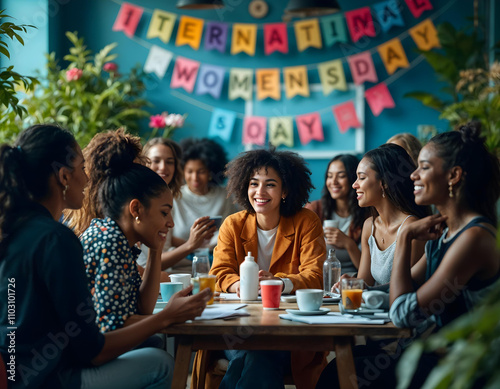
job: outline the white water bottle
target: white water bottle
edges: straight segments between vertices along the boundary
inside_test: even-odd
[[[258,300],[258,290],[259,282],[258,278],[259,268],[253,257],[249,251],[248,254],[245,258],[244,262],[240,266],[240,300]]]
[[[323,275],[324,291],[325,295],[329,295],[333,292],[332,287],[340,280],[341,272],[341,263],[337,258],[335,254],[335,249],[329,249],[328,256],[324,263],[323,268]]]

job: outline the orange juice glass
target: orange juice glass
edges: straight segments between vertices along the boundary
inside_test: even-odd
[[[215,291],[216,275],[200,274],[198,278],[199,278],[199,290],[201,291],[205,289],[206,288],[210,288],[212,295],[210,299],[207,303],[207,305],[212,305],[214,301],[214,293]]]
[[[350,312],[357,312],[361,307],[363,287],[364,287],[364,280],[360,279],[342,279],[341,287],[342,289],[341,296],[342,294],[342,304],[345,311]]]

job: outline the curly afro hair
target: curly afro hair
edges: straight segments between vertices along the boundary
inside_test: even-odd
[[[282,182],[283,191],[287,193],[286,200],[281,203],[280,212],[282,216],[291,216],[295,214],[308,202],[309,195],[314,187],[310,179],[311,171],[307,168],[305,160],[294,152],[286,151],[278,151],[273,146],[268,150],[262,149],[249,151],[242,153],[228,164],[225,173],[229,180],[227,186],[228,196],[233,195],[237,203],[243,208],[251,213],[255,212],[248,198],[248,189],[250,180],[258,169],[263,168],[273,168],[278,174]]]

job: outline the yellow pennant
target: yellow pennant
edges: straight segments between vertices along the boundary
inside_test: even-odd
[[[203,19],[189,17],[187,16],[181,16],[178,29],[176,41],[176,46],[181,46],[186,44],[191,46],[193,49],[198,50],[200,45],[203,29],[204,22]]]
[[[334,90],[346,91],[347,87],[345,75],[343,68],[342,60],[334,60],[332,61],[324,62],[318,65],[318,71],[323,90],[324,95],[326,96]]]
[[[256,72],[257,96],[257,100],[262,100],[268,97],[272,98],[276,100],[281,100],[279,69],[257,69]]]
[[[171,36],[172,32],[177,16],[176,14],[171,13],[156,9],[155,9],[152,16],[147,34],[148,39],[159,37],[162,42],[167,43],[170,41]]]
[[[268,122],[269,130],[269,140],[271,144],[277,147],[281,144],[283,144],[289,147],[294,147],[293,134],[293,121],[292,117],[271,117]]]
[[[290,67],[284,68],[284,77],[286,92],[286,97],[290,99],[297,95],[300,95],[308,98],[310,94],[309,89],[307,70],[307,66],[297,66],[295,67]]]
[[[236,54],[240,52],[245,52],[249,55],[253,56],[255,55],[255,51],[257,32],[257,25],[253,24],[233,24],[232,39],[231,50],[231,54]]]
[[[432,48],[437,48],[441,47],[437,31],[431,19],[426,19],[409,30],[409,32],[416,44],[419,49],[426,51],[430,50]]]
[[[299,51],[303,51],[309,47],[315,47],[321,50],[322,46],[322,43],[319,24],[318,19],[307,19],[309,20],[299,21],[294,23],[295,34],[296,36],[297,46]]]
[[[395,38],[379,46],[378,47],[378,51],[383,61],[387,71],[389,75],[393,74],[398,68],[403,67],[401,68],[409,67],[409,63],[403,48],[401,42],[398,38]]]

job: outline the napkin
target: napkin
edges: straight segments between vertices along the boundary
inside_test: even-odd
[[[236,293],[220,293],[220,295],[218,296],[220,300],[229,301],[239,301],[241,300]],[[256,302],[258,301],[261,301],[261,296],[259,295],[257,299],[258,300],[252,300]]]
[[[223,319],[231,317],[243,316],[247,316],[251,315],[244,309],[240,309],[246,306],[246,304],[219,304],[207,306],[200,316],[197,317],[193,320],[206,320]]]
[[[338,312],[331,312],[326,315],[318,316],[302,316],[290,314],[282,314],[278,316],[282,319],[299,322],[309,324],[355,324],[382,325],[387,321],[383,319],[374,319],[350,315],[343,315]]]
[[[376,290],[371,290],[367,291],[363,291],[362,296],[366,307],[372,309],[376,309],[378,308],[388,310],[389,308],[389,294],[385,292]]]

